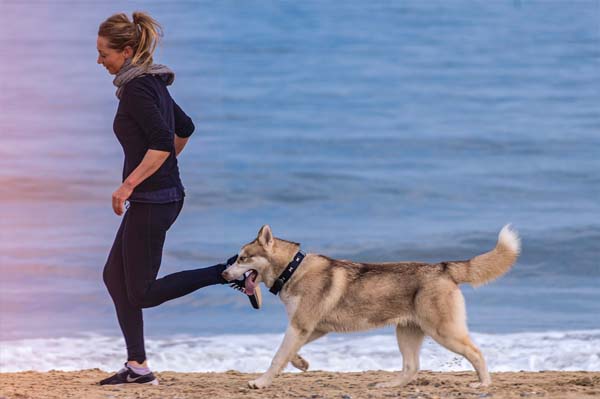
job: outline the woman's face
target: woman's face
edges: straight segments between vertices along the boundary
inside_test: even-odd
[[[103,65],[107,69],[110,74],[114,75],[118,73],[127,58],[131,57],[133,52],[130,46],[125,47],[125,49],[121,51],[109,48],[108,41],[105,37],[98,36],[97,41],[97,49],[99,54],[98,56],[97,63]]]

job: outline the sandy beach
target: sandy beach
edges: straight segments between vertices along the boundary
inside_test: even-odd
[[[318,371],[302,373],[285,373],[277,379],[271,387],[260,391],[247,388],[246,382],[258,375],[230,371],[223,373],[184,373],[166,372],[156,373],[160,381],[160,386],[122,386],[102,387],[94,384],[109,374],[97,369],[73,372],[53,371],[41,373],[37,372],[0,373],[0,399],[75,398],[98,399],[126,399],[143,398],[147,399],[236,398],[309,398],[313,399],[326,398],[354,399],[361,398],[409,398],[413,399],[456,398],[583,398],[600,397],[600,372],[518,372],[492,373],[493,383],[491,387],[480,389],[470,388],[468,384],[476,380],[474,372],[421,372],[417,379],[406,387],[379,389],[372,386],[378,382],[388,380],[394,373],[379,371],[344,373]]]

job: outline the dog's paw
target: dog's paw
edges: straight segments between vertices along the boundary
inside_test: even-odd
[[[304,359],[304,358],[297,354],[291,361],[291,364],[296,368],[302,371],[307,371],[309,367],[309,362]]]
[[[271,383],[271,381],[259,377],[259,378],[248,382],[248,386],[253,389],[260,389],[268,387]]]
[[[481,388],[488,387],[491,385],[491,381],[486,381],[488,382],[482,382],[470,383],[469,386],[470,388],[474,388],[476,389]]]

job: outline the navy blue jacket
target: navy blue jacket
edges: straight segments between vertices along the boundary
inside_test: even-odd
[[[113,125],[114,132],[124,151],[123,182],[132,171],[138,166],[149,149],[167,151],[170,155],[158,170],[135,188],[129,200],[133,201],[165,203],[181,199],[184,195],[184,189],[180,179],[178,165],[174,145],[174,134],[180,137],[189,137],[193,132],[195,127],[192,121],[175,102],[171,97],[165,84],[160,77],[153,75],[143,75],[128,82],[124,87]]]

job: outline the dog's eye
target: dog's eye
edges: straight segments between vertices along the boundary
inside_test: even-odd
[[[240,262],[244,262],[248,261],[250,257],[248,256],[241,256],[239,259]]]

